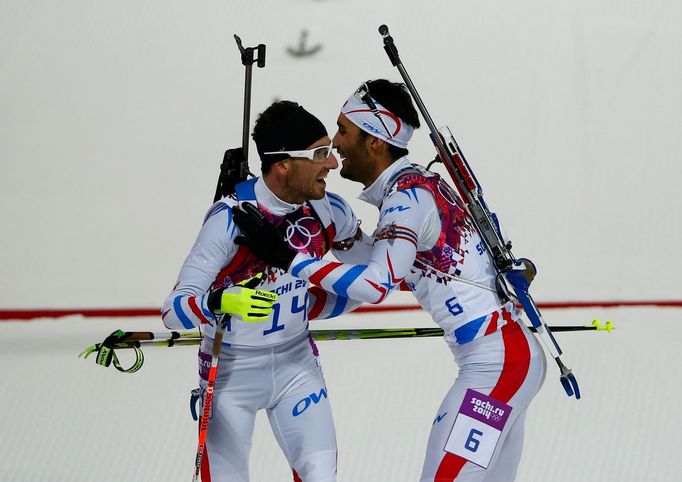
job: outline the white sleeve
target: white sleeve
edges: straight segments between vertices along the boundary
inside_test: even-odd
[[[340,261],[343,263],[358,264],[368,264],[372,251],[374,242],[372,238],[363,232],[361,231],[357,234],[360,239],[355,239],[351,247],[345,250],[337,249],[332,250],[333,255]]]
[[[326,194],[330,204],[332,217],[336,233],[333,241],[342,241],[355,236],[359,224],[357,219],[349,204],[341,197],[328,191]]]
[[[371,251],[372,243],[371,239],[360,230],[360,223],[348,203],[341,197],[333,193],[327,192],[328,197],[336,230],[332,252],[335,257],[343,262],[354,263],[360,263],[368,261]]]
[[[223,267],[227,265],[234,256],[238,247],[234,242],[237,232],[236,227],[232,220],[232,213],[229,205],[219,201],[210,210],[194,244],[180,271],[176,285],[163,304],[161,316],[164,324],[168,329],[190,329],[203,323],[208,323],[215,320],[215,316],[210,311],[207,306],[207,294],[216,277]]]
[[[373,303],[378,303],[384,300],[392,290],[398,289],[403,278],[409,274],[415,259],[418,247],[434,243],[433,235],[436,229],[441,229],[435,201],[428,190],[417,188],[395,191],[383,203],[377,228],[373,235],[374,243],[367,263],[345,264],[315,258],[300,252],[294,259],[289,270],[292,275],[308,280],[326,290],[353,299]],[[431,226],[435,222],[439,226]]]

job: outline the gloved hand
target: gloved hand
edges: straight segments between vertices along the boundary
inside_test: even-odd
[[[103,366],[108,367],[112,361],[114,356],[114,346],[125,337],[126,333],[121,330],[116,330],[103,341],[98,348],[96,363]]]
[[[260,322],[266,319],[270,314],[273,308],[274,303],[278,300],[278,295],[272,292],[268,291],[254,289],[259,283],[262,277],[262,273],[234,286],[213,291],[208,296],[207,303],[208,307],[213,313],[220,314],[225,313],[230,315],[234,318],[247,322]]]
[[[280,232],[269,222],[258,208],[248,203],[244,203],[242,209],[236,206],[232,208],[234,222],[240,229],[243,234],[235,239],[236,244],[248,246],[255,255],[263,261],[272,266],[287,270],[297,253],[284,241]]]
[[[129,345],[135,352],[135,361],[130,367],[126,369],[122,367],[115,352],[115,348],[120,348],[119,343],[125,346],[126,344],[123,340],[129,337],[131,333],[120,330],[116,330],[101,343],[96,345],[97,353],[96,363],[107,368],[112,362],[118,371],[126,373],[134,373],[140,369],[144,361],[144,356],[138,345]]]

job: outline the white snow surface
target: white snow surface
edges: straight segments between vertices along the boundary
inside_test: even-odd
[[[78,359],[77,354],[116,329],[159,332],[157,319],[68,319],[0,323],[0,434],[0,480],[9,482],[180,481],[191,479],[196,448],[196,423],[190,418],[189,391],[196,386],[196,347],[146,347],[144,367],[133,375],[95,365],[94,358]],[[561,359],[574,370],[583,394],[581,401],[567,398],[558,380],[559,370],[551,361],[546,382],[529,411],[525,448],[517,480],[530,482],[629,481],[671,482],[679,479],[682,463],[677,451],[682,444],[682,423],[676,413],[682,401],[682,393],[677,383],[682,309],[618,309],[545,311],[545,315],[552,324],[584,324],[596,316],[614,321],[617,329],[610,333],[582,332],[557,335],[565,354]],[[336,423],[339,451],[338,481],[343,482],[417,482],[429,431],[441,400],[456,376],[456,367],[442,338],[415,339],[362,340],[318,342]],[[252,482],[291,481],[290,470],[272,435],[266,417],[260,412],[257,422],[251,459]],[[426,315],[416,312],[349,316],[342,320],[317,323],[315,328],[433,326]],[[130,353],[120,353],[124,367],[131,363]]]

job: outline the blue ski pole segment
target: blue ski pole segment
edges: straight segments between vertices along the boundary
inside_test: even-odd
[[[522,258],[515,261],[513,269],[505,273],[506,279],[512,287],[528,318],[533,326],[541,337],[560,368],[561,373],[560,380],[568,396],[575,395],[576,399],[580,399],[580,390],[574,375],[571,370],[562,363],[559,357],[562,353],[561,349],[548,326],[545,323],[536,304],[529,293],[529,286],[536,272],[534,264],[528,259]]]
[[[379,32],[383,38],[384,48],[393,66],[397,68],[430,130],[430,137],[438,153],[438,157],[450,175],[462,199],[466,205],[468,213],[476,227],[493,259],[498,274],[497,283],[501,298],[509,293],[507,283],[511,286],[538,335],[557,363],[561,372],[560,381],[568,396],[580,397],[580,391],[575,377],[559,358],[562,352],[551,331],[542,318],[536,304],[529,293],[529,286],[535,274],[535,266],[527,259],[515,259],[511,251],[511,243],[504,238],[502,229],[496,215],[489,209],[483,197],[482,188],[448,127],[437,129],[422,100],[399,57],[398,51],[386,25],[380,25]]]

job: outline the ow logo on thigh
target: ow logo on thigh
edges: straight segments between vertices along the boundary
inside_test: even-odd
[[[322,388],[319,393],[313,393],[298,402],[294,407],[292,411],[292,416],[296,417],[300,415],[308,409],[311,405],[315,405],[319,403],[323,398],[327,399],[327,393],[326,388]]]

